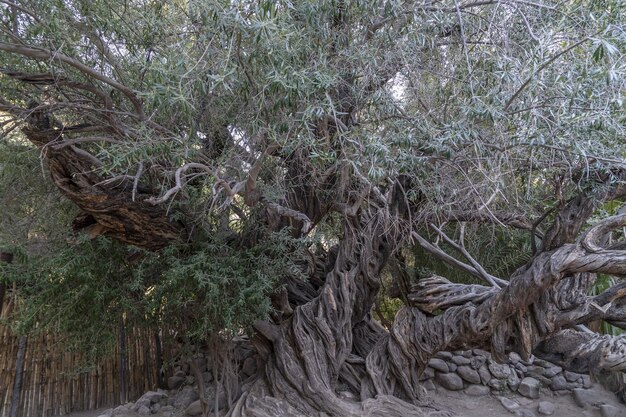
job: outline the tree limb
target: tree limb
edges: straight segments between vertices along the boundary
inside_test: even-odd
[[[86,75],[103,82],[113,87],[121,92],[130,100],[141,120],[146,119],[141,102],[134,92],[126,86],[111,78],[98,72],[77,60],[61,53],[48,50],[44,48],[35,47],[11,44],[0,41],[0,51],[4,51],[17,54],[39,60],[56,60],[72,66]]]

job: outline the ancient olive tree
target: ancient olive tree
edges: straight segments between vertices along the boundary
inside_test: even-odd
[[[0,107],[5,146],[36,148],[56,188],[79,209],[72,226],[91,237],[104,236],[126,245],[128,253],[176,253],[168,259],[187,280],[202,282],[188,292],[195,311],[212,309],[200,297],[225,270],[238,272],[237,293],[254,289],[257,304],[273,306],[270,316],[260,317],[242,307],[237,313],[254,323],[256,345],[266,364],[230,405],[230,416],[314,416],[437,415],[418,379],[429,358],[439,350],[482,347],[501,357],[508,352],[543,355],[581,372],[593,366],[618,371],[626,368],[626,343],[620,339],[579,330],[583,324],[601,319],[622,327],[626,322],[626,282],[622,281],[597,296],[588,295],[598,274],[626,275],[626,254],[622,232],[626,218],[619,204],[626,196],[624,146],[624,56],[626,12],[622,1],[386,1],[54,0],[0,0]],[[526,260],[501,277],[484,266],[466,243],[469,235],[521,233],[529,244]],[[483,283],[455,283],[443,277],[406,274],[419,260],[408,255],[415,248]],[[391,272],[393,293],[404,303],[387,330],[371,317],[384,270]],[[167,270],[152,268],[150,294],[175,290]],[[159,300],[167,308],[167,295]]]

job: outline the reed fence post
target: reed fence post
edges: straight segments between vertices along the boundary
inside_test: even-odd
[[[123,314],[121,315],[120,322],[118,331],[119,339],[119,376],[118,374],[119,382],[119,393],[120,403],[124,404],[127,400],[128,388],[127,381],[127,377],[128,365],[126,331]]]

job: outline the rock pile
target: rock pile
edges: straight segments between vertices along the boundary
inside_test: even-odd
[[[138,400],[106,411],[98,417],[135,417],[139,416],[170,417],[186,416],[193,417],[202,415],[202,407],[195,379],[192,374],[190,364],[186,362],[180,362],[174,366],[173,375],[167,378],[167,390],[150,391],[141,396]],[[212,412],[216,405],[219,411],[223,411],[227,401],[225,390],[220,383],[220,390],[216,393],[216,382],[209,358],[209,354],[205,351],[200,351],[193,359],[194,363],[202,377],[206,391],[207,402]],[[256,374],[257,366],[257,356],[245,336],[234,340],[235,345],[233,352],[239,367],[233,370],[240,382],[244,382],[250,377]]]
[[[433,389],[436,384],[450,390],[457,391],[462,390],[469,395],[485,395],[491,393],[501,393],[505,391],[517,392],[526,397],[534,399],[538,398],[540,388],[546,388],[560,394],[570,393],[577,389],[583,389],[591,387],[591,378],[587,375],[579,374],[567,371],[549,362],[535,358],[528,360],[523,360],[515,353],[511,353],[507,363],[498,363],[491,358],[491,353],[478,349],[464,351],[446,352],[440,352],[430,360],[428,365],[421,378],[426,389]]]
[[[475,349],[465,351],[439,352],[429,362],[420,379],[426,390],[435,390],[438,386],[453,391],[459,391],[469,396],[483,396],[491,394],[495,395],[505,409],[518,416],[535,416],[534,412],[524,408],[519,402],[539,399],[541,394],[572,395],[575,402],[583,409],[593,408],[600,411],[603,417],[617,417],[622,410],[617,410],[614,406],[597,403],[589,390],[592,384],[589,375],[579,374],[567,371],[552,363],[532,357],[528,360],[521,359],[519,355],[511,352],[506,363],[497,363],[486,350]],[[167,381],[169,391],[161,390],[148,392],[135,402],[109,410],[100,417],[131,417],[152,415],[156,417],[199,416],[202,412],[201,402],[196,387],[191,385],[194,381],[188,364],[181,364],[175,367],[175,372]],[[200,371],[206,387],[209,407],[213,409],[216,403],[222,414],[226,399],[223,389],[216,398],[214,377],[206,355],[200,354],[195,359],[195,364]],[[236,350],[239,367],[236,371],[241,382],[254,375],[258,366],[256,353],[242,343]],[[539,401],[536,412],[542,415],[551,415],[555,413],[555,405],[549,401]],[[506,396],[513,393],[526,398],[517,397],[517,401]]]

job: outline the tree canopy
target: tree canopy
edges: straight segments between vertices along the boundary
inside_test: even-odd
[[[440,349],[483,346],[498,355],[511,351],[540,354],[546,339],[570,337],[561,331],[600,318],[619,326],[626,324],[621,277],[599,295],[590,295],[599,273],[619,278],[626,270],[623,239],[626,162],[624,158],[626,6],[622,0],[599,1],[453,0],[430,1],[332,0],[313,1],[127,0],[0,0],[0,205],[0,246],[28,260],[2,267],[21,293],[24,327],[63,320],[68,330],[90,320],[89,337],[111,330],[122,313],[139,323],[167,321],[195,340],[253,327],[267,362],[256,383],[231,406],[232,416],[247,415],[428,415],[418,379],[429,358]],[[599,340],[587,333],[577,354],[594,367]],[[359,402],[348,402],[336,396],[338,384],[358,395]],[[626,367],[626,353],[611,363],[614,370]],[[620,339],[601,339],[619,350]],[[390,313],[381,307],[393,299]]]

